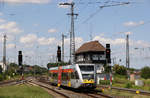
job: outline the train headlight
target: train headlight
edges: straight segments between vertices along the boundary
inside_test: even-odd
[[[84,78],[83,83],[94,83],[94,80],[93,79],[89,80],[85,79]]]

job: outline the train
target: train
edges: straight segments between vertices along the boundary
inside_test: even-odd
[[[49,70],[49,79],[50,83],[55,84],[57,84],[59,86],[65,86],[77,89],[80,88],[87,88],[92,89],[96,88],[96,84],[95,77],[96,79],[95,72],[95,65],[93,64],[74,64],[70,65],[64,66],[55,67],[51,67]]]

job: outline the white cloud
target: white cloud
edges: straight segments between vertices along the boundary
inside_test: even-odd
[[[0,36],[0,42],[3,42],[3,36]]]
[[[7,35],[7,41],[11,42],[12,41],[15,39],[13,35]]]
[[[129,27],[138,26],[144,24],[144,21],[135,22],[131,21],[127,22],[126,22],[122,25]]]
[[[32,25],[36,27],[40,25],[36,23]]]
[[[33,51],[27,51],[23,53],[26,57],[27,60],[27,58],[31,60],[31,59],[33,56],[34,54],[35,56],[35,52]]]
[[[76,49],[80,47],[83,43],[84,40],[80,37],[76,37],[75,40],[76,45]]]
[[[57,40],[54,38],[47,38],[43,37],[38,39],[38,43],[41,45],[48,45],[52,44],[57,43]]]
[[[2,31],[13,34],[18,34],[22,32],[23,32],[18,26],[16,22],[12,21],[13,22],[8,22],[0,25],[0,30],[4,30]]]
[[[105,43],[103,44],[109,43],[113,45],[118,45],[123,44],[127,41],[125,39],[121,38],[114,39],[106,38],[102,36],[95,36],[93,40],[97,40],[101,42],[99,43]]]
[[[76,37],[75,39],[75,43],[76,49],[80,47],[83,43],[84,42],[83,38],[79,37]],[[65,46],[70,47],[70,38],[68,38],[64,40],[64,42]],[[61,45],[61,42],[60,43]]]
[[[55,29],[49,29],[48,32],[50,33],[54,33],[58,31]]]
[[[20,38],[20,42],[26,44],[33,44],[35,41],[36,43],[37,37],[35,34],[29,34]]]
[[[115,39],[107,38],[103,36],[95,36],[93,40],[97,40],[101,43],[104,44],[109,43],[114,46],[123,46],[121,45],[125,46],[126,42],[126,39],[124,38],[117,38]],[[130,40],[129,38],[129,42],[130,46],[135,47],[150,47],[150,43],[142,40]]]
[[[7,44],[6,48],[7,47],[9,49],[11,49],[15,47],[15,44]]]
[[[136,41],[130,40],[130,45],[138,48],[141,47],[145,48],[150,47],[150,43],[142,40],[138,40]]]
[[[2,19],[0,19],[0,23],[3,23],[7,20]]]
[[[4,2],[11,3],[32,3],[37,4],[48,3],[52,0],[4,0]]]
[[[3,14],[4,13],[0,12],[0,16],[3,16]]]

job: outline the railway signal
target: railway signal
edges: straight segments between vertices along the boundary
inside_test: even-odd
[[[18,65],[21,66],[22,66],[22,60],[23,62],[22,55],[22,51],[17,52],[19,53],[18,56]]]
[[[23,70],[24,71],[22,63],[23,61],[22,55],[22,51],[17,52],[19,53],[18,56],[18,64],[20,67],[20,71],[19,71],[21,75],[21,80],[24,80]]]
[[[57,55],[58,62],[61,62],[61,48],[62,47],[58,46]]]
[[[106,59],[107,63],[111,63],[111,53],[110,44],[106,44]]]

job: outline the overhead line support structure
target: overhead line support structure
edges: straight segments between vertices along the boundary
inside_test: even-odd
[[[129,77],[130,73],[130,69],[129,71],[130,65],[130,60],[129,47],[129,34],[127,34],[126,37],[126,66],[127,70],[128,80],[130,80],[130,75]]]
[[[71,25],[70,38],[70,63],[73,64],[75,63],[75,39],[74,26],[74,18],[75,20],[74,16],[78,16],[78,14],[74,13],[74,7],[75,3],[73,2],[69,3],[61,3],[58,5],[67,5],[71,6],[71,13],[66,14],[71,16]]]
[[[66,36],[62,33],[62,62],[64,62],[64,41]]]
[[[129,51],[129,35],[127,33],[126,38],[126,66],[129,70],[130,66],[130,62]]]
[[[4,37],[3,48],[3,71],[5,72],[7,70],[6,59],[6,37],[7,37],[5,33]]]

